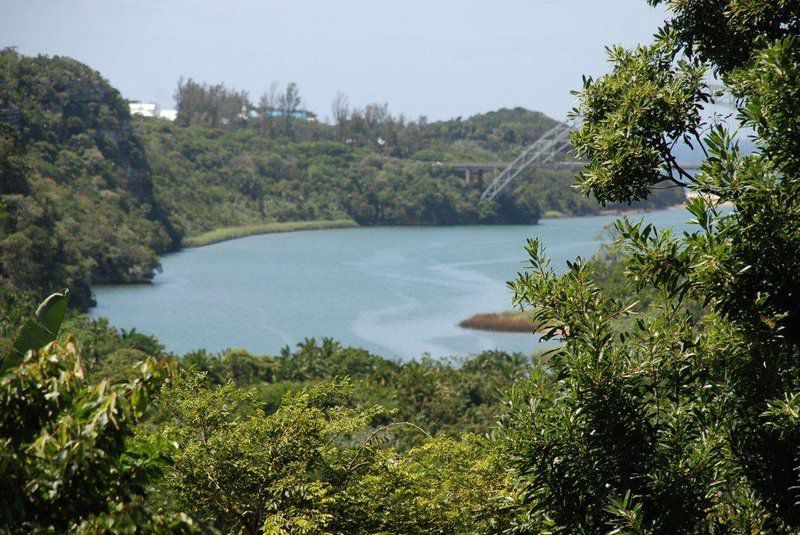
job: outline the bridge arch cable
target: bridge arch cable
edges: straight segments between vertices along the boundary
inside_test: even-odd
[[[500,173],[492,181],[481,196],[481,200],[493,200],[500,192],[520,175],[525,170],[533,166],[542,166],[553,160],[556,156],[570,148],[570,135],[575,129],[575,125],[571,122],[560,122],[545,133],[526,149]]]

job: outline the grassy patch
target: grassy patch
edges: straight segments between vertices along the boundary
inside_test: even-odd
[[[258,234],[279,233],[306,230],[313,230],[339,228],[349,228],[358,226],[355,221],[347,219],[339,220],[325,220],[290,222],[278,222],[216,229],[184,240],[183,247],[199,247],[230,240]]]
[[[547,210],[540,216],[544,219],[551,218],[561,218],[566,216],[566,214],[560,211],[556,210]]]
[[[460,323],[460,327],[491,331],[529,333],[533,332],[533,326],[529,312],[511,311],[497,313],[484,313],[476,314]]]

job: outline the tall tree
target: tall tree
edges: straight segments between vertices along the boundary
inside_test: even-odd
[[[592,280],[592,267],[581,261],[570,263],[565,274],[554,272],[536,240],[528,246],[532,267],[512,284],[518,304],[536,309],[536,320],[547,327],[547,338],[563,338],[564,346],[552,355],[552,374],[538,373],[514,389],[505,435],[528,507],[528,530],[545,531],[637,533],[793,533],[800,529],[800,256],[800,120],[796,111],[800,105],[800,5],[791,2],[671,0],[665,3],[671,16],[650,46],[608,49],[613,71],[597,80],[586,78],[574,114],[584,122],[572,140],[577,152],[591,161],[577,179],[578,187],[603,203],[647,198],[664,178],[699,194],[687,205],[698,227],[684,236],[626,220],[616,224],[626,253],[628,280],[636,290],[654,289],[658,299],[642,317],[630,319],[635,304],[607,297]],[[736,98],[741,127],[755,132],[756,153],[744,154],[724,123],[704,123],[702,111],[718,96],[706,84],[708,73],[717,76]],[[691,143],[707,155],[699,173],[693,175],[680,167],[671,149],[680,142]],[[704,305],[701,318],[690,310]]]
[[[293,135],[294,131],[292,127],[292,122],[296,117],[297,112],[301,109],[302,102],[297,85],[291,81],[286,87],[283,93],[278,96],[278,109],[282,118],[283,132],[286,135]]]
[[[302,99],[300,96],[298,87],[294,82],[290,82],[286,87],[284,92],[278,97],[278,106],[281,113],[284,117],[291,117],[298,111],[299,111],[302,104]]]
[[[349,117],[350,113],[349,101],[348,96],[338,91],[333,100],[331,105],[332,119],[337,129],[337,134],[341,137],[343,127]]]
[[[258,106],[256,108],[259,120],[259,127],[262,134],[272,133],[273,121],[273,113],[277,112],[279,91],[277,82],[272,82],[268,90],[265,90],[260,97]]]
[[[181,78],[174,94],[177,111],[176,122],[183,127],[195,124],[231,130],[242,127],[246,124],[250,111],[253,107],[249,100],[247,92],[227,88],[222,84],[211,85],[197,83],[190,78],[185,81]]]

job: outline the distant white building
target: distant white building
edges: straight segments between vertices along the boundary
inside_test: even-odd
[[[303,120],[310,121],[316,120],[316,116],[314,113],[307,110],[295,110],[290,114],[293,119]],[[282,117],[286,115],[283,110],[275,109],[269,109],[267,113],[268,117]]]
[[[159,116],[159,108],[157,103],[130,102],[129,107],[131,116],[137,115],[145,117],[155,117]]]
[[[177,116],[177,110],[171,109],[167,110],[162,110],[158,112],[158,117],[170,120],[171,121],[175,121]]]

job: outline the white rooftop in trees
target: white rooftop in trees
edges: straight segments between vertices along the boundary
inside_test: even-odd
[[[158,112],[158,117],[170,120],[171,121],[175,121],[177,117],[177,110],[171,109],[167,110],[162,110]]]
[[[129,102],[129,108],[131,116],[137,115],[145,117],[157,117],[159,110],[158,104],[154,103],[136,102]]]

